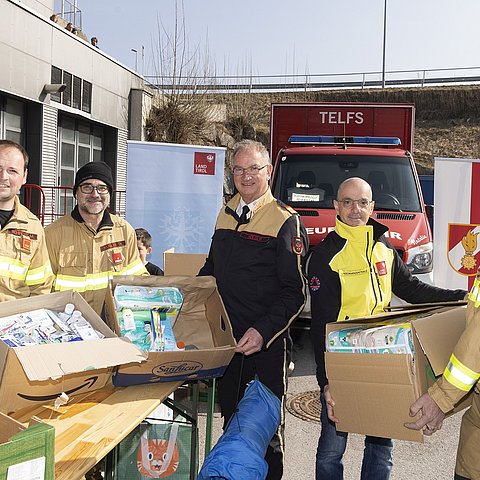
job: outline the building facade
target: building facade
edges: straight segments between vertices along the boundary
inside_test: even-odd
[[[40,186],[47,193],[42,200],[32,200],[33,204],[43,202],[47,212],[62,214],[71,209],[74,203],[71,191],[76,170],[89,161],[104,161],[114,170],[115,190],[125,190],[126,180],[127,139],[142,140],[144,109],[151,97],[145,90],[142,76],[126,67],[85,40],[86,36],[74,35],[64,28],[65,20],[60,18],[58,24],[49,18],[54,12],[54,0],[0,0],[0,138],[17,141],[26,148],[30,156],[28,183]],[[122,211],[124,200],[120,196],[112,208]],[[53,219],[46,216],[45,224]]]

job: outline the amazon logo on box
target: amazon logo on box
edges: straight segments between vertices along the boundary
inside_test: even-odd
[[[0,340],[0,411],[7,414],[35,403],[40,403],[53,406],[56,400],[62,393],[67,397],[90,392],[103,387],[111,378],[114,368],[119,365],[140,363],[146,360],[146,355],[129,342],[125,341],[117,336],[94,311],[78,292],[65,291],[30,297],[0,304],[0,318],[19,314],[41,308],[62,311],[67,303],[71,303],[82,315],[104,338],[96,340],[33,345],[13,348],[6,343]]]

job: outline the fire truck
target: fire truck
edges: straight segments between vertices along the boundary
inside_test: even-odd
[[[411,272],[425,281],[431,281],[430,277],[433,267],[433,247],[431,230],[414,161],[412,157],[415,109],[414,104],[360,103],[274,103],[271,108],[271,154],[274,165],[272,180],[272,189],[274,196],[292,207],[300,214],[309,236],[311,247],[320,242],[335,226],[335,212],[332,201],[341,182],[350,177],[361,177],[371,185],[375,207],[372,217],[388,227],[387,237]]]

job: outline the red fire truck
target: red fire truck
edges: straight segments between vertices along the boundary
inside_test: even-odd
[[[429,274],[433,267],[433,250],[432,237],[414,161],[412,156],[415,108],[413,104],[351,103],[281,103],[271,105],[271,153],[274,164],[272,187],[275,197],[295,208],[300,215],[309,235],[311,246],[317,245],[335,225],[335,211],[332,203],[341,182],[350,177],[361,177],[371,185],[375,202],[374,218],[389,227],[388,238],[413,274]],[[429,276],[422,276],[425,281]]]

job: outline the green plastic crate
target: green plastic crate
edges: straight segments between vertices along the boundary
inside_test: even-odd
[[[18,422],[4,414],[0,414],[0,480],[6,480],[8,474],[9,468],[21,468],[24,473],[23,477],[37,480],[54,480],[54,446],[55,434],[53,426],[43,423],[37,423],[26,428]],[[37,466],[44,462],[44,466],[36,469],[31,467]]]

